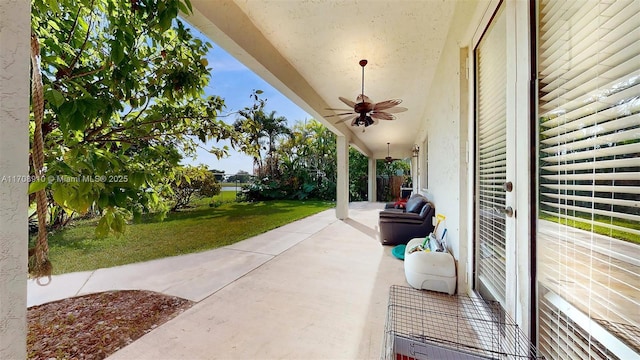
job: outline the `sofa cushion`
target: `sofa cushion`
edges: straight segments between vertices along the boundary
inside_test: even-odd
[[[416,196],[408,200],[405,206],[406,210],[406,212],[416,213],[420,213],[423,207],[428,201],[425,197],[421,196]]]
[[[424,217],[431,209],[431,205],[428,201],[422,208],[419,214],[421,216],[419,217]]]

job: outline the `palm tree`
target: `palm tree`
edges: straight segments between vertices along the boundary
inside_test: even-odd
[[[282,116],[275,117],[276,111],[272,111],[267,117],[263,113],[260,119],[262,126],[262,130],[263,134],[267,137],[269,147],[268,150],[268,156],[272,156],[276,149],[275,144],[277,139],[283,135],[290,137],[292,133],[291,129],[288,127],[286,118]]]
[[[267,139],[268,143],[267,159],[268,173],[271,177],[277,174],[278,160],[276,150],[276,141],[284,135],[291,138],[292,132],[288,126],[286,117],[280,116],[276,117],[276,111],[271,111],[268,116],[263,113],[259,117],[259,122],[261,123],[262,133]]]
[[[276,142],[283,134],[289,137],[293,134],[287,125],[287,119],[282,116],[276,116],[276,111],[271,111],[267,116],[262,109],[242,114],[245,118],[236,120],[233,127],[238,131],[243,133],[245,145],[242,150],[253,157],[254,161],[254,165],[259,171],[263,170],[264,166],[262,154],[262,150],[267,150],[265,158],[267,162],[268,174],[274,176],[277,166]],[[265,138],[267,143],[268,147],[264,147],[264,142]]]

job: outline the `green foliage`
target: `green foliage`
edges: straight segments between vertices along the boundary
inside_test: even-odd
[[[220,185],[216,180],[212,172],[207,169],[203,164],[197,167],[193,166],[178,167],[175,171],[176,175],[175,180],[171,182],[171,188],[173,192],[173,200],[174,204],[171,211],[173,211],[187,207],[191,201],[194,194],[196,194],[202,197],[212,197],[219,194],[221,189]]]
[[[258,168],[262,167],[262,139],[264,135],[260,122],[260,119],[264,114],[263,110],[267,100],[259,97],[262,92],[261,90],[254,90],[249,98],[254,102],[252,106],[245,108],[238,112],[240,118],[235,121],[233,125],[234,129],[238,134],[242,134],[238,143],[238,150],[248,155],[253,157],[254,164],[254,168]]]
[[[257,179],[243,190],[242,199],[250,201],[256,201],[268,199],[303,199],[316,198],[328,200],[335,199],[336,168],[335,135],[319,122],[313,119],[305,122],[298,122],[288,133],[279,144],[277,148],[273,146],[273,151],[267,155],[266,171]],[[273,113],[268,117],[273,117]]]
[[[406,183],[411,180],[410,173],[410,163],[405,160],[398,160],[390,162],[387,162],[383,160],[377,160],[376,164],[377,170],[377,182],[378,180],[377,189],[377,199],[384,201],[390,201],[395,200],[390,187],[392,178],[395,176],[404,176],[404,182]]]
[[[264,111],[264,101],[261,102],[256,92],[252,97],[256,103],[253,108],[245,109],[239,113],[244,117],[237,120],[234,124],[234,128],[237,132],[242,134],[241,143],[244,143],[244,152],[254,157],[254,166],[259,176],[268,176],[273,177],[278,175],[279,156],[276,150],[277,140],[284,136],[291,136],[291,131],[287,126],[287,119],[284,117],[276,117],[276,111],[271,111],[268,115]]]
[[[104,210],[104,215],[100,218],[95,230],[96,237],[104,237],[108,235],[110,231],[113,231],[116,235],[120,235],[124,234],[125,226],[124,215],[118,212],[122,212],[122,209],[111,207],[109,207]]]
[[[162,199],[169,193],[168,184],[183,152],[188,155],[195,152],[197,141],[229,139],[234,143],[238,140],[233,128],[215,118],[224,106],[223,100],[215,96],[203,98],[203,89],[209,84],[210,72],[205,56],[211,45],[194,37],[177,17],[179,10],[189,14],[191,7],[189,0],[33,0],[31,26],[40,43],[45,102],[44,136],[47,189],[57,205],[71,211],[82,213],[96,205],[106,218],[97,232],[105,234],[105,229],[118,232],[127,216],[165,209]],[[227,148],[211,150],[219,156],[225,155]]]
[[[256,168],[266,170],[258,172],[260,176],[244,188],[240,198],[245,201],[257,201],[275,199],[302,199],[315,198],[335,201],[337,175],[336,152],[336,136],[318,121],[312,119],[304,122],[297,122],[286,137],[282,137],[280,142],[269,139],[269,150],[263,160],[261,155],[254,157]],[[363,201],[368,199],[368,158],[351,147],[349,153],[349,183],[350,201]],[[410,163],[406,161],[394,161],[389,164],[380,159],[377,163],[379,186],[378,199],[390,198],[389,179],[399,173],[404,175],[406,180],[410,181]],[[262,128],[250,118],[236,122],[236,130],[245,131],[244,141],[255,141],[255,148],[259,149],[263,145],[260,141],[263,137],[259,131],[250,132]],[[258,110],[250,114],[260,121],[264,121],[264,114]],[[273,112],[269,117],[274,118]]]
[[[386,177],[397,175],[402,175],[406,177],[410,174],[410,168],[411,166],[409,162],[404,160],[398,160],[390,162],[389,163],[383,160],[377,160],[376,166],[378,170],[377,172],[379,176],[388,176]]]
[[[349,191],[350,201],[363,201],[367,200],[368,188],[368,158],[353,148],[349,148]]]
[[[278,180],[270,180],[267,178],[262,178],[264,179],[257,180],[243,188],[239,201],[252,201],[250,202],[279,199],[284,199],[288,198],[287,190],[283,188]]]

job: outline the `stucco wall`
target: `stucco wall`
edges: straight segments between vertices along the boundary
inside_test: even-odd
[[[428,96],[429,107],[425,117],[428,125],[428,152],[429,156],[428,169],[428,195],[435,204],[437,212],[446,216],[447,238],[456,258],[459,258],[459,228],[460,196],[459,192],[460,182],[460,162],[461,156],[459,146],[461,121],[460,116],[459,61],[459,48],[448,45],[444,53],[434,81],[434,87],[429,91]]]
[[[27,240],[27,192],[28,184],[25,177],[28,173],[29,64],[30,1],[18,0],[2,0],[0,4],[0,235],[0,359],[25,359],[26,354]]]
[[[458,268],[458,292],[466,292],[468,286],[466,277],[469,240],[468,222],[469,206],[467,193],[469,185],[467,155],[468,125],[468,115],[472,105],[469,101],[467,87],[466,48],[470,40],[465,38],[469,32],[469,28],[476,11],[476,3],[460,1],[457,6],[453,21],[454,25],[447,39],[432,86],[426,93],[427,109],[424,115],[423,140],[428,139],[428,188],[422,190],[435,204],[437,213],[446,216],[445,225],[447,229],[447,241],[457,262]]]

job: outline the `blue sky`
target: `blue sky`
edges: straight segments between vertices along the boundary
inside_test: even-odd
[[[234,112],[252,104],[250,96],[253,89],[264,91],[261,97],[267,100],[265,108],[266,112],[276,111],[276,116],[283,116],[287,119],[290,126],[299,121],[303,121],[312,117],[234,58],[212,41],[196,30],[192,29],[194,35],[201,37],[213,45],[207,57],[211,70],[212,68],[210,85],[205,89],[206,95],[218,95],[224,99],[226,106],[225,113]],[[251,173],[253,164],[251,157],[231,150],[229,158],[219,159],[205,150],[214,146],[222,146],[229,143],[225,142],[217,143],[213,142],[202,145],[205,149],[199,148],[196,159],[186,158],[181,162],[194,165],[203,164],[212,169],[224,170],[226,174],[233,174],[241,170]],[[233,115],[227,118],[222,118],[229,123],[233,123],[237,117]]]

